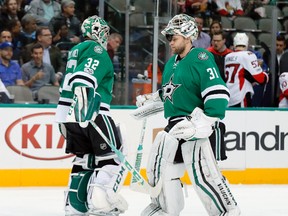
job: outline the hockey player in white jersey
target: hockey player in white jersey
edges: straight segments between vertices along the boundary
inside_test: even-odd
[[[283,72],[279,77],[279,81],[281,92],[280,91],[279,102],[279,107],[282,108],[288,108],[288,72]]]
[[[230,100],[228,104],[229,107],[251,107],[251,99],[254,93],[253,89],[253,85],[258,84],[266,84],[269,79],[268,75],[265,73],[259,64],[256,56],[252,51],[247,51],[248,47],[249,40],[248,36],[244,33],[237,33],[234,38],[233,44],[236,51],[225,56],[225,68],[226,84],[230,92]]]

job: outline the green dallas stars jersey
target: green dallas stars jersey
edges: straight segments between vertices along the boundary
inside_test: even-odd
[[[112,91],[114,79],[114,72],[113,65],[108,54],[106,50],[100,46],[97,42],[91,40],[87,40],[75,46],[69,51],[65,75],[64,79],[61,85],[61,93],[57,108],[56,115],[56,122],[65,122],[70,106],[72,102],[75,87],[80,86],[85,86],[94,88],[101,96],[101,106],[109,107],[112,99]]]
[[[162,91],[161,96],[164,103],[164,112],[165,118],[186,115],[190,115],[194,108],[198,107],[204,110],[205,114],[212,117],[216,117],[223,119],[225,115],[225,110],[229,100],[229,91],[221,77],[217,66],[211,53],[201,48],[193,48],[184,58],[177,62],[177,55],[172,56],[168,61],[165,66],[162,79]]]

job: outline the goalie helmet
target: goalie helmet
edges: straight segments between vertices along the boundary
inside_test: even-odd
[[[234,47],[241,46],[241,45],[247,47],[248,47],[249,40],[248,36],[244,33],[237,33],[234,38],[233,43]]]
[[[185,14],[178,14],[171,19],[168,24],[165,28],[161,33],[166,37],[169,35],[180,35],[184,37],[185,38],[190,38],[192,42],[197,39],[198,35],[198,28],[195,19]]]
[[[81,29],[83,36],[83,37],[87,37],[99,43],[103,48],[107,49],[107,43],[110,29],[105,20],[104,20],[96,15],[92,16],[91,16],[84,20],[82,24]]]

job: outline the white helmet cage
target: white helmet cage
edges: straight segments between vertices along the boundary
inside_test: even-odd
[[[234,47],[238,46],[242,46],[240,45],[247,47],[248,49],[249,39],[246,33],[238,33],[234,36],[233,43]]]
[[[83,37],[87,37],[99,43],[103,48],[107,49],[107,45],[109,34],[110,28],[104,19],[101,18],[96,15],[92,16],[91,16],[84,20],[82,24],[81,29],[83,36]]]
[[[195,19],[185,14],[178,14],[171,19],[168,24],[163,31],[160,32],[167,38],[167,36],[172,35],[179,35],[184,37],[185,38],[190,38],[192,42],[196,40],[198,36],[198,28]]]

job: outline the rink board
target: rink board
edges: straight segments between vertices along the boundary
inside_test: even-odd
[[[51,105],[1,105],[0,110],[0,186],[63,186],[67,184],[73,156],[65,154],[65,139],[60,135],[57,125],[54,120],[55,106]],[[288,123],[287,125],[288,110],[270,109],[229,109],[224,120],[226,124],[227,128],[225,140],[227,150],[228,160],[220,163],[221,170],[231,183],[236,184],[288,184]],[[142,122],[133,119],[130,114],[134,107],[113,107],[112,111],[112,115],[116,122],[121,124],[125,132],[127,151],[127,159],[133,164],[137,151],[136,151],[140,136]],[[142,167],[141,171],[145,177],[145,168],[147,161],[147,157],[154,138],[158,131],[164,127],[166,122],[161,113],[148,120],[145,135]],[[186,173],[182,180],[187,183],[191,183]],[[129,184],[130,177],[129,173],[124,184]]]

